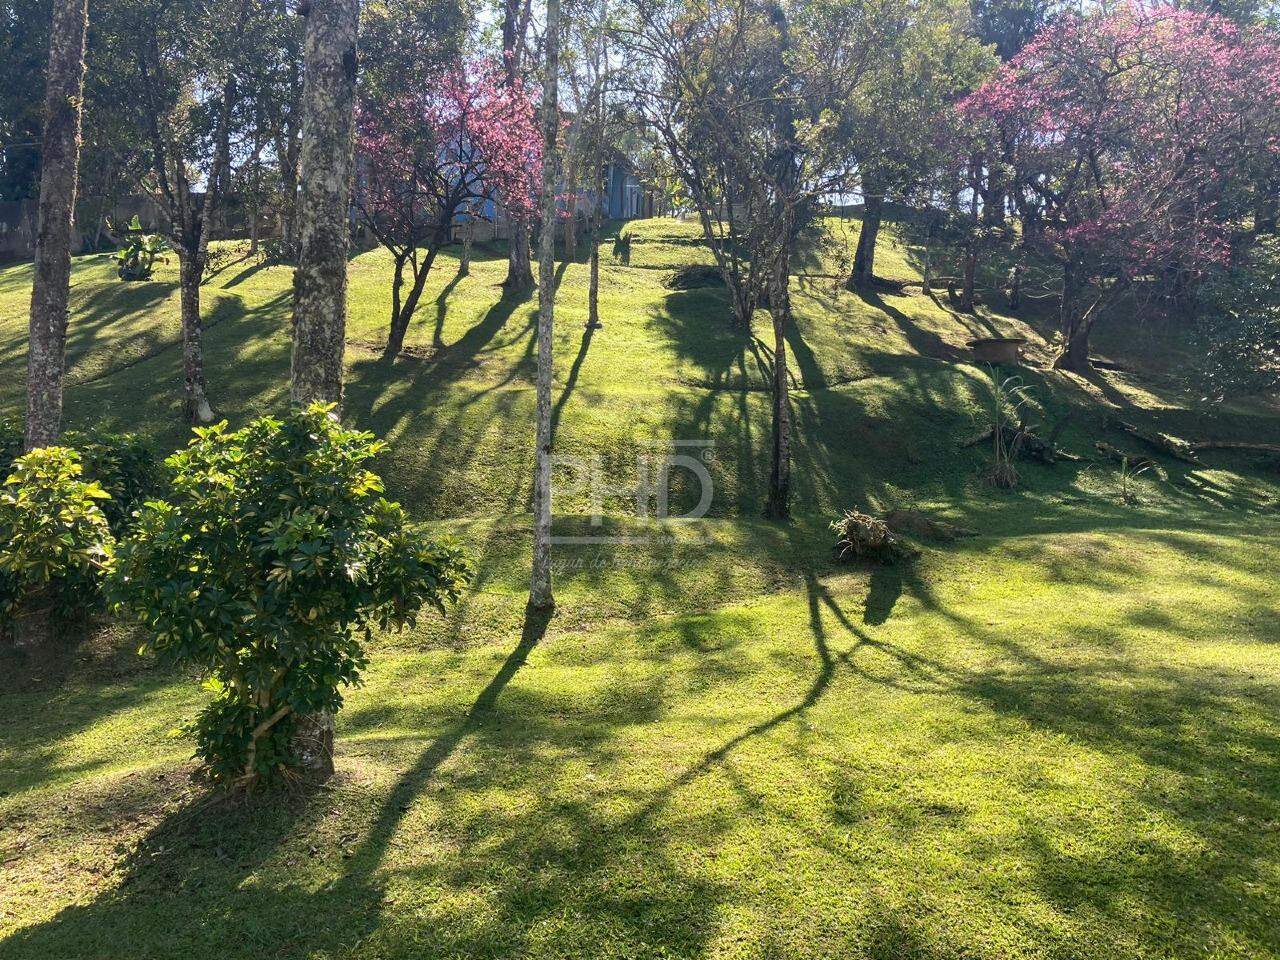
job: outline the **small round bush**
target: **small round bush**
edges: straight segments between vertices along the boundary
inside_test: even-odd
[[[64,447],[53,446],[38,449],[16,459],[0,493],[0,616],[7,622],[46,623],[54,612],[65,612],[94,598],[111,559],[113,539],[100,503],[109,497],[98,483],[83,480],[79,453]]]
[[[361,642],[371,629],[411,623],[425,606],[440,608],[457,597],[469,571],[459,547],[451,541],[433,541],[411,523],[400,506],[383,498],[383,483],[366,465],[383,446],[370,434],[344,428],[327,405],[313,405],[284,419],[262,418],[235,432],[222,423],[197,430],[191,445],[167,459],[173,486],[167,500],[147,502],[139,512],[134,532],[120,544],[110,591],[119,608],[132,612],[146,630],[144,645],[165,661],[194,666],[206,676],[214,699],[194,724],[198,754],[217,781],[243,783],[276,777],[298,765],[291,743],[299,717],[339,710],[343,688],[357,682],[367,658]]]

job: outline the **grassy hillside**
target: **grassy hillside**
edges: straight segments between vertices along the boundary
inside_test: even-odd
[[[457,609],[406,634],[376,637],[370,673],[339,718],[338,777],[323,791],[232,806],[210,804],[191,777],[189,741],[169,734],[202,700],[196,681],[156,669],[114,628],[40,661],[0,664],[0,957],[1080,957],[1280,956],[1280,704],[1276,569],[1280,475],[1245,456],[1209,454],[1202,469],[1163,460],[1125,502],[1114,464],[1025,465],[1020,489],[1001,494],[984,482],[986,450],[957,446],[981,418],[985,371],[967,361],[966,340],[987,331],[1031,338],[1026,379],[1047,421],[1071,414],[1063,442],[1083,456],[1097,439],[1139,451],[1112,423],[1120,418],[1196,438],[1280,440],[1280,420],[1265,401],[1208,409],[1175,373],[1187,356],[1179,331],[1117,323],[1100,331],[1099,351],[1125,368],[1087,382],[1047,372],[1047,314],[961,316],[922,294],[855,297],[836,283],[857,223],[828,223],[793,279],[796,522],[782,527],[758,519],[767,477],[769,333],[734,334],[720,290],[667,288],[672,268],[709,260],[690,224],[635,222],[626,264],[605,248],[601,331],[584,332],[586,265],[562,265],[556,339],[557,451],[599,458],[614,484],[635,484],[635,458],[683,441],[704,444],[715,491],[707,520],[684,524],[638,519],[624,494],[606,500],[597,526],[587,493],[559,486],[556,534],[614,540],[557,546],[559,611],[549,624],[524,619],[533,403],[533,305],[501,302],[502,257],[481,256],[465,280],[443,259],[400,360],[382,363],[390,262],[377,250],[352,257],[346,417],[391,441],[380,468],[414,514],[460,533],[478,562],[478,582]],[[148,284],[120,284],[103,257],[77,260],[72,297],[68,420],[143,431],[164,449],[183,442],[175,267]],[[232,422],[282,408],[288,394],[289,270],[232,260],[205,287],[210,398]],[[980,531],[897,569],[833,564],[826,522],[843,507],[917,505]],[[0,413],[20,414],[29,266],[0,268]],[[888,237],[878,265],[883,276],[917,277],[917,255]]]

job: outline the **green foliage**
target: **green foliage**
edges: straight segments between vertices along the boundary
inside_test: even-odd
[[[11,471],[14,463],[22,454],[24,447],[24,434],[20,425],[10,420],[0,421],[0,475],[7,476]]]
[[[68,431],[63,438],[63,443],[80,453],[85,477],[99,484],[110,498],[101,504],[114,535],[121,536],[131,524],[133,514],[147,500],[160,494],[164,477],[163,466],[149,443],[137,433],[116,434],[96,429],[83,431]]]
[[[1150,461],[1142,461],[1131,459],[1126,457],[1120,461],[1119,475],[1121,490],[1121,500],[1126,505],[1133,506],[1139,504],[1139,499],[1133,485],[1138,477],[1152,469],[1153,465]]]
[[[1221,271],[1212,277],[1201,292],[1202,314],[1198,330],[1201,348],[1206,359],[1202,380],[1206,391],[1217,398],[1236,393],[1260,393],[1280,386],[1280,237],[1259,238],[1231,271]]]
[[[139,217],[136,213],[126,227],[123,246],[116,252],[117,274],[122,280],[131,281],[150,280],[154,271],[154,265],[157,259],[168,262],[160,256],[171,248],[161,235],[144,233]]]
[[[1015,463],[1019,455],[1027,432],[1023,424],[1026,409],[1031,401],[1030,391],[1017,376],[1002,377],[996,367],[990,367],[985,383],[988,395],[988,411],[992,441],[992,462],[989,477],[991,484],[1002,489],[1011,489],[1017,486],[1020,478]]]
[[[79,453],[64,447],[44,447],[17,459],[0,495],[0,617],[9,621],[18,605],[36,600],[64,610],[83,604],[97,595],[103,572],[109,563],[114,543],[106,518],[98,503],[110,496],[95,482],[83,480]]]
[[[144,645],[165,661],[193,665],[208,676],[213,700],[194,724],[199,755],[220,781],[278,776],[293,763],[289,742],[298,714],[339,710],[342,688],[356,683],[367,661],[360,637],[371,629],[412,623],[425,606],[439,608],[456,598],[469,572],[459,547],[451,541],[432,542],[409,522],[402,508],[382,497],[383,483],[366,465],[383,447],[371,434],[344,428],[325,405],[314,405],[283,420],[264,417],[233,433],[224,423],[196,431],[197,439],[166,461],[174,477],[169,500],[148,502],[140,511],[135,533],[121,544],[111,590],[118,606],[135,614],[149,633]]]
[[[71,448],[79,455],[83,478],[98,484],[110,497],[99,504],[115,536],[121,536],[130,523],[132,514],[147,500],[160,494],[165,471],[151,444],[137,433],[114,433],[94,427],[81,431],[67,431],[62,438],[62,446]],[[22,453],[24,445],[23,433],[20,427],[8,421],[0,421],[0,476],[7,476]]]

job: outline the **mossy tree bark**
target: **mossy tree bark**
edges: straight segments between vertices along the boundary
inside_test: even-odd
[[[342,400],[349,231],[347,222],[354,157],[354,117],[359,9],[359,0],[313,0],[303,11],[307,17],[300,150],[300,191],[297,214],[298,259],[294,280],[294,332],[291,371],[291,398],[296,405],[319,401],[338,403]],[[296,717],[292,750],[304,776],[323,781],[333,774],[334,716],[326,712]]]
[[[87,21],[87,0],[55,0],[52,13],[42,146],[37,238],[29,326],[25,438],[27,450],[55,443],[60,430],[63,402],[63,382],[71,261],[71,241],[78,180]]]
[[[529,605],[535,609],[548,609],[554,606],[551,563],[551,490],[552,462],[551,397],[555,292],[554,242],[557,213],[556,195],[559,178],[559,122],[558,93],[560,0],[547,0],[545,49],[546,55],[542,109],[544,148],[541,191],[541,226],[539,248],[539,302],[537,339],[538,351],[536,397],[536,438],[534,492],[534,537]]]
[[[186,245],[176,246],[179,261],[180,307],[183,347],[184,406],[187,421],[193,424],[206,424],[212,422],[214,414],[208,399],[203,364],[203,332],[200,288],[205,262],[197,246],[194,252]]]
[[[301,190],[298,203],[298,261],[294,276],[294,319],[291,373],[291,398],[297,405],[320,401],[340,403],[342,397],[346,310],[347,260],[350,233],[347,222],[354,157],[354,114],[359,6],[357,0],[313,0],[307,13],[300,155]]]

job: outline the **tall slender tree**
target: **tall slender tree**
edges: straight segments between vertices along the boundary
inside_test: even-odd
[[[354,110],[357,66],[358,0],[315,0],[305,10],[307,16],[300,155],[301,190],[298,213],[299,258],[294,277],[295,298],[291,398],[301,405],[316,400],[339,403],[342,397],[346,310],[347,260],[349,241],[348,214],[354,158]]]
[[[349,231],[347,222],[353,166],[359,0],[315,0],[299,9],[307,18],[304,47],[305,73],[302,103],[298,221],[299,257],[294,279],[295,297],[291,397],[295,405],[319,401],[340,403],[342,397]],[[310,777],[322,780],[333,774],[334,716],[328,712],[298,717],[293,744],[300,768]]]
[[[503,284],[506,295],[515,297],[527,294],[533,287],[530,250],[529,221],[523,214],[521,208],[507,211],[511,232],[508,263],[508,274]],[[503,59],[508,82],[513,87],[518,85],[526,37],[531,16],[531,0],[503,0],[503,17],[501,29]]]
[[[845,142],[829,108],[855,94],[867,57],[865,12],[849,3],[817,0],[636,0],[633,10],[639,26],[628,34],[629,51],[643,66],[631,93],[643,123],[655,136],[702,225],[703,236],[716,259],[739,326],[749,332],[759,305],[768,305],[774,338],[770,480],[764,514],[779,521],[788,518],[791,487],[791,422],[786,338],[792,324],[788,276],[801,224],[844,183]]]
[[[257,28],[262,12],[260,0],[116,0],[104,6],[99,31],[115,54],[117,109],[128,113],[145,139],[149,172],[143,181],[167,213],[167,232],[178,258],[185,414],[192,423],[208,423],[215,417],[206,388],[201,290],[214,226],[231,181],[232,143],[240,131],[243,104],[253,84],[247,64],[267,54],[256,45],[263,35]]]
[[[551,457],[552,453],[551,392],[553,356],[552,347],[555,293],[554,249],[560,161],[559,143],[560,121],[558,104],[560,0],[547,0],[543,102],[543,155],[541,197],[541,227],[539,247],[539,302],[537,331],[536,440],[534,490],[534,537],[532,571],[529,605],[537,610],[554,607],[551,564]]]
[[[71,262],[71,240],[78,177],[85,64],[85,41],[87,25],[87,0],[54,0],[52,16],[46,88],[35,270],[30,312],[27,384],[26,446],[28,450],[53,443],[59,434],[63,403],[63,380]]]
[[[604,209],[603,167],[608,88],[608,53],[606,33],[609,13],[608,0],[602,0],[596,41],[593,51],[594,78],[596,89],[594,101],[594,128],[592,132],[590,157],[592,209],[590,215],[590,245],[587,329],[602,327],[599,317],[600,238]]]
[[[70,248],[79,163],[87,6],[86,0],[55,0],[52,16],[42,144],[38,227],[34,280],[29,321],[28,396],[25,436],[27,450],[50,445],[57,439],[61,422],[71,258]],[[52,620],[44,594],[17,619],[17,645],[38,650],[52,641]]]

